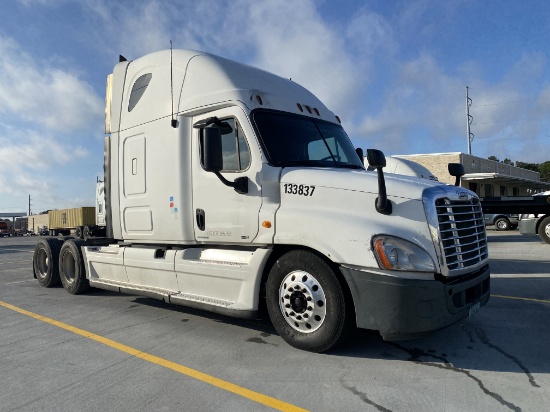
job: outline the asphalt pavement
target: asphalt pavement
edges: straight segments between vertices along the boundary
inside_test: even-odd
[[[326,354],[314,354],[292,348],[277,335],[268,320],[248,321],[165,304],[152,299],[97,290],[78,296],[69,295],[62,287],[42,288],[32,276],[32,255],[37,237],[0,238],[0,411],[238,411],[287,410],[340,411],[544,411],[550,404],[550,358],[548,354],[550,301],[550,246],[533,237],[522,236],[517,231],[499,232],[488,229],[491,264],[491,300],[474,317],[419,339],[402,342],[385,342],[374,332],[358,330],[346,346]]]

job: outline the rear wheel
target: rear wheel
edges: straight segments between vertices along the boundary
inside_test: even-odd
[[[92,231],[90,227],[89,226],[85,226],[83,230],[83,237],[84,239],[88,239],[88,238],[92,237]]]
[[[84,228],[80,226],[75,228],[75,238],[79,239],[83,239],[84,238],[83,235]]]
[[[550,216],[543,219],[539,226],[538,233],[541,239],[546,243],[550,244]]]
[[[501,231],[509,230],[510,228],[510,223],[508,219],[504,218],[498,218],[495,222],[495,224],[496,230]]]
[[[270,271],[266,285],[267,307],[271,321],[279,334],[289,344],[297,348],[314,352],[325,352],[343,341],[351,325],[351,317],[346,304],[344,292],[335,272],[325,260],[313,253],[302,250],[297,250],[286,253],[277,260]]]
[[[72,294],[79,294],[87,291],[90,287],[88,279],[86,279],[86,275],[84,261],[81,248],[85,243],[83,240],[67,240],[62,247],[59,256],[59,273],[62,284],[66,291]]]
[[[33,271],[40,285],[44,287],[50,287],[58,285],[60,281],[58,261],[61,247],[63,242],[55,238],[41,238],[37,243],[33,256]]]

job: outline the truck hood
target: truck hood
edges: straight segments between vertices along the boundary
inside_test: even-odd
[[[378,182],[377,173],[373,171],[345,169],[299,168],[286,168],[281,171],[280,181],[281,201],[276,216],[275,242],[282,244],[300,244],[319,251],[334,261],[362,267],[379,268],[371,249],[373,236],[384,234],[398,237],[409,240],[427,251],[436,263],[437,257],[423,202],[423,194],[426,189],[439,187],[446,191],[450,187],[438,182],[401,175],[385,174],[388,199],[392,202],[392,213],[387,216],[376,211],[375,205],[378,194]]]

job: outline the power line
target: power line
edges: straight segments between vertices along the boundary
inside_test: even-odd
[[[504,141],[515,140],[519,139],[517,137],[505,138],[491,137],[493,138],[487,138],[485,139],[481,138],[477,140],[480,142],[489,142],[498,140],[499,141]],[[533,140],[546,139],[550,138],[550,134],[545,136],[541,136],[528,138],[522,138],[525,140]]]
[[[503,121],[490,122],[478,123],[474,123],[471,125],[483,125],[490,124],[507,123],[511,122],[528,121],[538,120],[543,119],[550,118],[550,116],[545,116],[541,117],[528,118],[520,119],[511,119]]]
[[[519,100],[502,102],[492,103],[481,105],[475,105],[471,107],[483,107],[499,105],[508,104],[521,103],[530,101],[545,100],[550,100],[550,97],[541,97],[539,98],[531,99]]]

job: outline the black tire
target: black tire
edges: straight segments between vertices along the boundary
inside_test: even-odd
[[[294,250],[282,255],[274,264],[269,273],[266,285],[266,300],[269,316],[275,328],[282,338],[293,347],[314,352],[325,352],[344,341],[351,327],[352,317],[347,306],[343,289],[333,269],[324,259],[311,252],[303,250]]]
[[[33,256],[33,271],[40,285],[47,288],[59,285],[60,281],[59,268],[58,264],[60,251],[62,246],[62,242],[55,238],[51,238],[42,238],[38,240]]]
[[[75,230],[75,238],[79,239],[83,239],[83,232],[84,228],[82,227],[76,227]]]
[[[494,224],[497,231],[503,231],[510,230],[510,223],[508,219],[502,217],[497,219],[496,219]]]
[[[539,226],[538,231],[539,236],[545,243],[550,244],[550,216],[545,218],[541,221],[541,222]]]
[[[89,226],[85,226],[83,230],[83,237],[84,239],[88,239],[88,238],[92,237],[92,231],[90,227]]]
[[[86,292],[90,287],[89,282],[86,276],[84,261],[81,248],[86,242],[83,240],[67,240],[62,247],[59,256],[59,273],[62,284],[66,291],[74,295]]]

